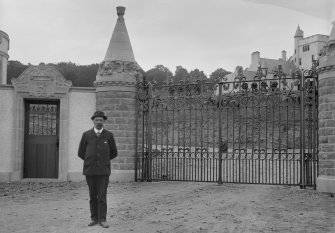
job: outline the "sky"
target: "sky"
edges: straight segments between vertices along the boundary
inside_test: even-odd
[[[317,34],[329,35],[335,18],[335,0],[157,0],[0,0],[0,29],[8,34],[10,38],[10,48],[9,52],[10,60],[17,60],[23,63],[37,65],[41,62],[48,63],[66,62],[70,61],[82,65],[102,62],[106,52],[117,19],[116,6],[126,6],[125,21],[131,42],[136,61],[145,71],[159,64],[166,66],[174,73],[176,66],[181,65],[190,71],[196,68],[202,70],[208,75],[219,67],[233,72],[238,64],[247,68],[250,64],[252,52],[259,51],[261,57],[276,59],[280,58],[282,50],[286,50],[288,58],[293,54],[294,36],[298,24],[304,32],[305,37]]]

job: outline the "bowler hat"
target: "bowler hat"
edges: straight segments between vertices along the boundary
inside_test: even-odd
[[[91,118],[92,120],[96,117],[102,117],[105,121],[107,118],[104,113],[105,112],[100,111],[96,111]]]

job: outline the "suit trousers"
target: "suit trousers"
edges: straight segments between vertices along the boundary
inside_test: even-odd
[[[95,175],[91,176],[86,176],[86,181],[88,185],[89,189],[89,194],[90,198],[89,205],[90,203],[91,220],[96,221],[103,222],[101,221],[106,221],[107,207],[107,202],[106,198],[107,194],[107,189],[109,181],[109,176],[107,175]]]

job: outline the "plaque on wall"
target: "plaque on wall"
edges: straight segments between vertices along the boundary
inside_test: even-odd
[[[46,77],[37,76],[39,77],[30,77],[28,86],[29,90],[29,95],[35,96],[39,96],[48,97],[54,96],[55,92],[56,84],[56,80],[54,77],[50,77],[44,76]]]

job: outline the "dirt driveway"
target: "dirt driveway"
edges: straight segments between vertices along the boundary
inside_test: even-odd
[[[301,190],[297,187],[227,184],[179,182],[139,183],[111,183],[108,190],[108,217],[109,229],[104,229],[99,226],[87,227],[89,220],[88,189],[85,183],[62,182],[60,183],[0,183],[0,232],[53,232],[66,233],[105,232],[126,233],[130,232],[147,233],[169,233],[244,232],[335,232],[335,199],[328,194],[320,194],[313,190]]]

